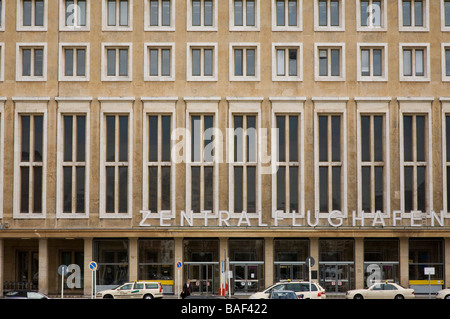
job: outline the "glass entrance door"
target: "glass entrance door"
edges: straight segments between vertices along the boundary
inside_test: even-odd
[[[289,263],[288,262],[284,263],[277,262],[275,263],[274,263],[276,271],[276,275],[275,282],[278,282],[288,280],[307,280],[308,273],[305,274],[305,267],[304,263],[293,263],[295,262]]]
[[[187,272],[186,276],[186,280],[190,279],[193,290],[193,292],[199,294],[213,294],[216,290],[214,278],[214,268],[218,266],[217,263],[186,263]]]
[[[353,279],[354,268],[353,270],[353,263],[320,263],[319,268],[320,276],[319,281],[322,286],[327,292],[334,293],[344,293],[349,290],[353,288],[354,284]]]
[[[263,264],[257,263],[236,263],[232,265],[233,277],[233,281],[232,285],[234,294],[250,294],[258,291],[262,288],[263,272]]]

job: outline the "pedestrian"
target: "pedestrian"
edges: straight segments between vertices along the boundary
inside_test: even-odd
[[[192,286],[190,283],[190,282],[189,278],[186,283],[183,286],[181,294],[181,298],[183,299],[192,294],[193,291]]]

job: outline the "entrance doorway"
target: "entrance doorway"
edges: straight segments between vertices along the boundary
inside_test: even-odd
[[[320,272],[319,280],[320,284],[327,292],[334,293],[344,293],[349,290],[353,288],[354,284],[353,280],[354,268],[354,263],[347,263],[325,262],[321,262],[319,265],[319,274]]]
[[[211,294],[215,293],[219,288],[214,286],[216,286],[216,282],[214,279],[214,274],[218,272],[218,262],[186,262],[185,264],[187,272],[185,275],[187,279],[190,279],[193,288],[193,292],[199,294]]]
[[[232,283],[232,292],[235,294],[250,294],[259,291],[263,288],[263,280],[264,276],[263,271],[264,267],[264,263],[254,262],[235,262],[230,264],[231,268],[233,272]]]

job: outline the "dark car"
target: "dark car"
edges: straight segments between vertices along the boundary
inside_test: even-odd
[[[299,299],[294,291],[286,290],[273,290],[270,295],[269,298],[270,299]]]
[[[4,294],[4,298],[11,299],[49,299],[49,297],[39,292],[35,291],[9,291]]]

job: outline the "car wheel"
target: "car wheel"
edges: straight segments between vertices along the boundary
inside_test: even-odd
[[[108,294],[104,296],[103,295],[103,299],[114,299],[112,295]]]
[[[145,294],[143,298],[146,299],[153,299],[153,295],[149,294],[146,295]]]
[[[394,299],[404,299],[404,296],[402,295],[396,295]]]
[[[443,298],[446,299],[450,299],[450,295],[447,295]]]
[[[364,299],[362,295],[360,294],[358,294],[354,296],[353,299],[361,299],[359,300]]]

